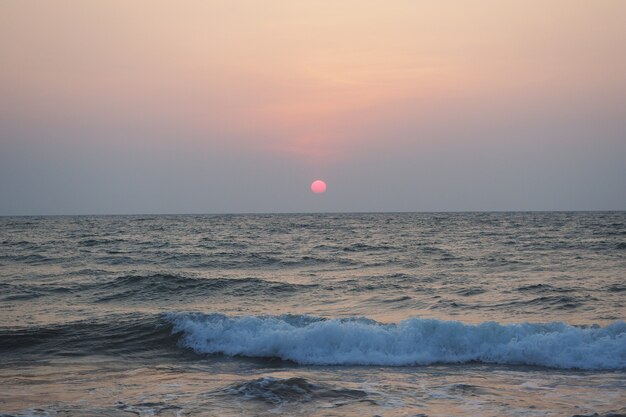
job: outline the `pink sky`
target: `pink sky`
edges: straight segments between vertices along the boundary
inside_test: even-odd
[[[523,196],[534,202],[528,208],[596,208],[586,200],[604,198],[598,208],[626,208],[624,198],[610,197],[626,190],[606,180],[626,173],[613,163],[616,154],[623,157],[626,111],[626,3],[622,1],[358,1],[46,1],[4,1],[0,5],[0,143],[18,171],[44,165],[38,158],[49,149],[63,150],[47,170],[72,162],[78,175],[85,169],[115,202],[109,210],[153,210],[140,204],[124,208],[123,177],[109,183],[96,168],[83,167],[80,160],[97,154],[133,173],[120,153],[133,153],[131,160],[145,170],[145,188],[156,187],[149,179],[151,166],[175,153],[185,175],[196,177],[221,175],[202,165],[200,154],[240,168],[231,185],[207,189],[205,200],[180,194],[181,205],[165,206],[164,210],[186,211],[329,210],[376,209],[515,209],[515,201],[525,201],[503,192],[512,181],[522,183],[528,193],[533,187],[523,166],[537,166],[549,179],[571,175],[573,190],[597,167],[598,175],[584,187],[600,182],[607,186],[606,195],[581,192],[543,207],[539,203],[551,190]],[[429,174],[444,180],[426,194],[437,202],[436,188],[451,187],[450,178],[479,170],[480,166],[516,156],[528,159],[517,167],[493,165],[494,177],[509,178],[509,183],[495,184],[491,194],[487,185],[463,208],[463,197],[428,205],[419,200],[402,201],[403,194],[425,191],[406,178],[425,175],[415,165],[429,163]],[[299,179],[305,191],[316,176],[343,181],[344,197],[325,195],[328,206],[315,206],[288,185],[275,205],[250,197],[255,181],[273,184],[284,182],[283,175]],[[5,211],[46,211],[46,201],[35,198],[40,188],[14,178],[0,183],[23,203],[1,207]],[[392,183],[398,194],[384,195],[390,205],[379,204],[380,194],[357,185],[364,179],[379,188]],[[233,205],[212,206],[213,197],[226,189],[235,196]],[[592,157],[582,173],[562,159],[565,151],[570,161]],[[94,210],[95,203],[77,201],[76,211]],[[252,163],[264,174],[244,174]],[[54,211],[73,208],[57,202]],[[377,171],[369,174],[362,168],[366,164]],[[54,187],[63,187],[61,179],[52,181]],[[473,182],[486,180],[475,172]],[[285,166],[274,173],[274,164]],[[563,180],[552,185],[563,189]]]

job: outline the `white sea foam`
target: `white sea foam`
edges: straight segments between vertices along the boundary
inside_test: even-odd
[[[174,326],[173,332],[181,332],[180,344],[198,353],[236,355],[251,357],[275,357],[303,364],[324,365],[387,365],[391,366],[422,365],[437,363],[464,363],[474,361],[486,363],[535,365],[558,368],[599,369],[626,369],[626,322],[619,321],[604,327],[575,327],[562,322],[510,324],[505,325],[494,322],[471,325],[455,321],[413,318],[394,324],[382,324],[366,319],[340,319],[324,320],[309,316],[251,316],[231,317],[220,314],[170,313],[166,317]]]

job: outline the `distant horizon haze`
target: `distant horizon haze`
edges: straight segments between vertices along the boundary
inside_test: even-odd
[[[400,215],[404,214],[409,215],[425,215],[440,214],[444,215],[465,214],[524,214],[535,213],[539,214],[544,213],[570,213],[574,214],[579,213],[617,213],[626,212],[626,210],[612,210],[607,210],[499,210],[457,211],[447,211],[443,210],[437,211],[357,211],[291,212],[216,212],[160,213],[156,212],[146,213],[75,213],[53,214],[2,214],[0,217],[109,217],[107,216],[116,217],[157,217],[180,216],[184,217],[211,216],[295,216],[302,215],[307,216],[326,215],[330,216],[337,215]]]
[[[370,212],[549,211],[626,210],[626,2],[613,0],[578,2],[558,0],[448,2],[316,1],[185,1],[177,2],[125,1],[89,2],[43,0],[38,2],[5,1],[0,3],[0,215]],[[319,177],[327,181],[328,191],[315,195],[308,186]]]

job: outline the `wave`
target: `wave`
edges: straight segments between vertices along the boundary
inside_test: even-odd
[[[536,292],[540,293],[545,292],[571,292],[576,290],[572,288],[565,288],[555,287],[548,284],[540,283],[538,284],[533,284],[522,286],[517,288],[516,291],[525,292]]]
[[[38,358],[42,355],[65,356],[85,356],[104,353],[116,355],[145,355],[151,358],[156,351],[161,354],[172,353],[180,355],[180,351],[177,346],[178,338],[172,334],[172,326],[162,321],[158,316],[135,314],[129,315],[113,315],[98,319],[75,321],[66,323],[35,326],[20,328],[0,328],[0,355],[6,359],[10,354],[25,355],[34,355]]]
[[[621,292],[626,291],[626,284],[623,284],[618,283],[610,285],[606,287],[605,286],[605,290],[609,292]]]
[[[463,288],[457,291],[456,293],[463,296],[468,297],[476,295],[479,295],[487,292],[487,290],[483,288],[479,287],[472,287],[468,288]]]
[[[6,357],[16,355],[86,356],[96,354],[125,355],[154,358],[162,357],[193,358],[207,354],[284,360],[306,365],[347,365],[405,366],[441,364],[485,363],[492,364],[541,366],[564,369],[605,370],[626,370],[626,322],[617,321],[605,327],[595,326],[579,327],[560,322],[544,323],[502,324],[491,322],[472,325],[454,321],[413,318],[396,323],[384,324],[366,318],[328,319],[305,315],[259,316],[230,316],[215,314],[172,312],[158,315],[132,314],[106,316],[96,319],[57,324],[19,328],[0,328],[0,353]],[[181,355],[181,347],[189,354]]]
[[[242,296],[262,293],[271,294],[288,293],[317,286],[316,285],[294,284],[277,282],[254,278],[198,278],[169,274],[154,274],[152,275],[132,275],[122,276],[108,282],[99,284],[97,289],[105,293],[96,300],[101,302],[112,301],[119,301],[129,299],[147,300],[162,299],[170,297],[179,298],[204,296],[214,293]]]
[[[192,297],[204,297],[214,295],[226,295],[241,296],[265,294],[270,295],[293,293],[318,287],[318,284],[300,284],[270,281],[257,278],[199,278],[174,274],[162,273],[143,275],[124,275],[105,281],[82,283],[74,283],[18,284],[0,283],[0,301],[22,301],[47,296],[59,295],[63,296],[69,293],[85,293],[87,297],[96,302],[148,301],[174,299],[188,299]]]
[[[541,366],[565,369],[611,370],[626,369],[626,322],[619,321],[604,327],[575,327],[562,322],[542,323],[504,324],[489,322],[473,325],[453,321],[413,318],[394,324],[382,324],[365,318],[347,319],[323,319],[318,317],[297,315],[283,316],[249,316],[231,317],[219,314],[183,313],[168,313],[165,318],[173,325],[173,332],[181,334],[180,345],[201,354],[224,354],[234,356],[277,358],[307,365],[363,365],[396,366],[426,365],[440,363],[469,363],[474,362],[500,364]]]
[[[106,246],[108,245],[128,242],[124,239],[120,238],[87,238],[77,242],[78,245],[87,247],[100,246]]]
[[[591,302],[598,302],[599,300],[595,297],[588,295],[582,295],[578,296],[572,295],[544,295],[526,300],[514,299],[516,300],[497,303],[490,306],[499,309],[526,307],[535,307],[542,310],[573,310]]]
[[[313,382],[301,377],[282,378],[270,377],[264,377],[245,382],[237,383],[232,385],[223,390],[226,393],[242,397],[248,400],[258,400],[273,404],[280,404],[290,402],[308,402],[321,399],[328,401],[339,400],[353,400],[362,401],[369,396],[367,392],[360,390],[337,387],[325,384]]]
[[[18,263],[22,263],[30,265],[41,265],[56,262],[62,259],[62,258],[46,256],[38,253],[29,253],[25,254],[1,254],[0,259]]]
[[[64,295],[73,290],[67,287],[58,287],[46,285],[34,286],[4,283],[0,283],[0,301],[23,301],[35,299],[46,295],[59,294]]]

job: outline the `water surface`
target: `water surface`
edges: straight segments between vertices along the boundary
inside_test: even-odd
[[[303,415],[554,416],[626,413],[626,212],[598,213],[473,213],[161,216],[0,217],[0,413],[11,415]]]

